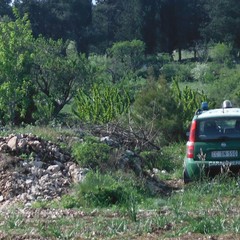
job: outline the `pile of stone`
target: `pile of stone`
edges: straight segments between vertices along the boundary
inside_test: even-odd
[[[30,134],[12,135],[0,138],[0,201],[3,205],[19,201],[27,205],[28,205],[37,200],[50,200],[59,198],[62,195],[68,193],[70,184],[82,181],[87,172],[87,169],[81,169],[71,158],[70,154],[61,150],[59,146],[34,135]]]

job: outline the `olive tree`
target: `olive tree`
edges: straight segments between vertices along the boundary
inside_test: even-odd
[[[145,45],[142,41],[138,40],[131,40],[133,41],[128,41],[118,42],[114,44],[113,45],[109,50],[108,48],[108,55],[110,60],[109,69],[112,75],[113,82],[117,82],[124,77],[127,73],[131,72],[134,73],[141,68],[144,59]]]
[[[35,98],[35,102],[38,107],[36,117],[44,116],[48,120],[57,116],[61,109],[72,99],[75,94],[77,89],[85,83],[85,72],[88,62],[85,56],[77,52],[74,42],[70,42],[66,44],[61,40],[56,41],[51,39],[46,39],[40,36],[35,42],[34,64],[31,72],[31,76],[36,88],[39,93]],[[41,108],[44,104],[45,108]]]
[[[22,122],[29,123],[39,119],[49,120],[57,116],[60,111],[74,96],[78,88],[87,82],[89,72],[88,67],[88,61],[84,55],[78,53],[74,42],[69,42],[65,43],[61,40],[46,39],[40,36],[36,38],[33,37],[30,23],[26,14],[22,19],[14,8],[15,21],[4,21],[0,22],[0,116],[4,123],[20,124]]]
[[[34,93],[29,74],[33,58],[32,52],[33,40],[31,28],[27,15],[22,18],[19,17],[17,12],[14,10],[16,21],[4,21],[0,22],[0,115],[3,122],[6,123],[18,124],[22,121],[31,121],[31,113],[34,107],[31,99]]]

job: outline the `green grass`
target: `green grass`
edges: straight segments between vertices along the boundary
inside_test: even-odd
[[[106,208],[86,208],[74,209],[73,212],[78,213],[78,218],[73,214],[63,215],[58,218],[52,219],[50,215],[45,219],[41,219],[36,215],[30,221],[22,216],[19,212],[14,212],[7,217],[2,216],[0,219],[0,230],[10,235],[29,233],[35,233],[39,236],[47,238],[70,239],[84,238],[99,239],[106,239],[119,238],[126,239],[133,238],[137,236],[147,236],[147,234],[156,234],[160,232],[163,238],[172,237],[179,237],[189,234],[200,234],[205,236],[209,235],[240,234],[240,190],[237,179],[220,178],[212,181],[208,180],[187,185],[182,191],[173,192],[170,196],[147,197],[140,203],[133,200],[132,205],[128,204],[131,210],[123,211],[119,208],[114,207]]]
[[[1,213],[0,218],[0,233],[12,240],[17,236],[41,237],[45,239],[145,239],[150,235],[154,239],[165,239],[174,237],[179,238],[190,235],[195,236],[217,236],[227,234],[233,234],[239,237],[240,231],[240,179],[222,176],[212,180],[206,179],[186,185],[180,184],[179,188],[167,194],[160,193],[153,195],[146,190],[144,179],[138,178],[130,172],[99,173],[92,173],[83,186],[75,186],[72,190],[72,195],[65,195],[59,201],[46,202],[37,202],[32,206],[34,214],[27,216],[20,208],[9,210],[9,214]],[[165,160],[163,167],[167,164],[171,167],[164,174],[161,170],[157,175],[162,181],[171,182],[182,182],[183,160],[185,152],[185,142],[172,144],[161,149],[161,161]],[[46,128],[46,132],[37,127],[30,127],[23,130],[37,135],[38,130],[42,134],[41,136],[50,134],[53,140],[57,138],[60,131]],[[54,217],[51,213],[52,209],[59,209],[60,216]],[[39,211],[47,211],[51,212],[44,217],[40,216]],[[121,196],[121,201],[114,201]]]

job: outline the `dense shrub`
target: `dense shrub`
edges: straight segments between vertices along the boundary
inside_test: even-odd
[[[90,88],[89,92],[80,89],[75,97],[75,99],[72,110],[75,115],[81,120],[87,122],[94,123],[98,124],[107,123],[115,119],[120,115],[128,110],[130,103],[129,94],[123,89],[118,89],[117,87],[104,84],[103,85],[99,84],[95,84]]]
[[[232,63],[233,58],[231,54],[232,50],[232,46],[228,45],[224,43],[217,43],[211,48],[210,52],[210,56],[215,62],[220,63],[226,64],[226,65],[230,66],[232,65],[231,61]]]
[[[178,80],[183,82],[186,81],[191,81],[193,80],[191,72],[192,67],[192,63],[183,63],[175,62],[171,62],[169,63],[164,65],[161,69],[161,73],[168,82],[171,82],[173,79],[178,78]]]
[[[207,79],[210,72],[210,69],[207,63],[197,63],[193,69],[191,71],[192,76],[194,80],[199,81],[203,83],[206,82],[206,78]]]
[[[174,168],[174,163],[173,161],[169,161],[164,155],[162,151],[154,150],[156,151],[145,151],[140,154],[140,156],[144,159],[144,163],[146,168],[151,170],[154,168],[156,168],[160,170],[172,171]]]
[[[161,74],[162,68],[165,64],[169,64],[170,63],[172,59],[170,55],[166,53],[160,53],[156,55],[147,55],[145,59],[144,63],[141,69],[137,71],[137,73],[146,78],[151,75],[154,79],[158,79],[159,75]]]
[[[182,162],[185,154],[186,148],[185,142],[180,142],[182,143],[173,143],[167,146],[162,147],[161,150],[145,151],[141,152],[140,155],[143,158],[145,167],[150,170],[153,170],[153,168],[156,168],[160,170],[165,170],[168,172],[172,172],[179,169],[182,175]]]
[[[134,101],[136,94],[140,92],[144,87],[146,83],[146,79],[141,76],[139,76],[135,73],[131,72],[127,73],[126,73],[124,77],[116,84],[114,85],[119,89],[125,89],[128,95],[128,99],[125,99],[131,103]]]
[[[211,100],[203,90],[193,89],[188,86],[186,86],[182,89],[180,89],[178,81],[174,80],[172,86],[172,90],[174,93],[175,100],[179,103],[178,104],[182,106],[182,110],[181,114],[182,118],[182,123],[185,129],[188,128],[192,120],[192,118],[196,110],[200,108],[202,102],[208,102],[210,108],[215,107],[215,102],[211,97]]]
[[[158,145],[164,144],[178,140],[178,139],[182,133],[183,128],[182,121],[182,110],[180,105],[178,105],[173,96],[173,92],[167,83],[163,78],[158,81],[149,81],[145,88],[138,94],[132,108],[132,126],[147,141],[151,141]]]
[[[239,83],[240,73],[239,69],[230,69],[225,67],[225,68],[220,72],[219,79],[209,86],[208,90],[208,94],[218,103],[218,107],[221,107],[222,101],[228,99],[232,101],[232,102],[235,106],[240,105],[240,88]]]
[[[88,137],[84,142],[80,143],[76,143],[72,148],[72,154],[75,158],[79,164],[79,165],[83,167],[87,167],[95,169],[97,168],[101,169],[106,167],[108,165],[110,157],[111,148],[106,144],[101,142],[97,139]]]
[[[131,72],[135,73],[135,72],[141,68],[144,62],[144,57],[145,46],[144,42],[143,42],[139,40],[131,40],[133,41],[128,41],[118,42],[114,44],[113,45],[109,50],[108,48],[109,64],[108,69],[110,72],[112,76],[112,80],[115,84],[117,82],[128,73]]]
[[[129,204],[130,197],[134,195],[136,201],[140,203],[141,195],[138,191],[139,187],[136,182],[131,175],[124,176],[123,174],[119,173],[115,173],[115,175],[109,174],[101,174],[98,172],[92,172],[94,171],[88,173],[84,181],[76,187],[78,197],[80,202],[84,205],[90,207],[106,207],[114,205],[118,205],[123,206]]]

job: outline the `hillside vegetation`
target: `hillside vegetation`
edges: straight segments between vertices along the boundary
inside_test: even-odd
[[[96,6],[87,0],[75,1],[60,1],[56,4],[51,1],[6,1],[0,7],[0,166],[1,170],[0,215],[0,239],[236,239],[240,239],[239,198],[239,177],[231,178],[224,174],[212,179],[204,179],[184,186],[182,179],[186,137],[193,115],[203,101],[207,101],[210,107],[221,107],[223,101],[229,99],[235,107],[240,106],[240,73],[238,31],[231,28],[240,19],[234,15],[233,1],[204,1],[202,6],[199,1],[146,1],[142,0],[126,1],[96,1]],[[224,21],[218,21],[223,4],[229,11],[222,13]],[[221,34],[221,28],[228,29],[225,36]]]

